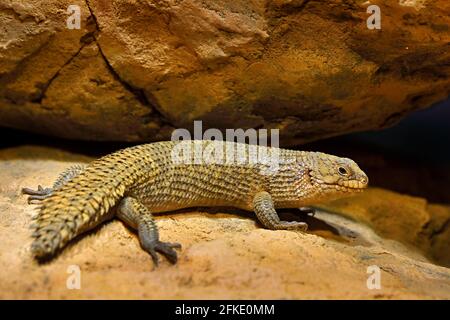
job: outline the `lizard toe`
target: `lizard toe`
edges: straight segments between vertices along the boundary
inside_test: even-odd
[[[282,221],[283,229],[292,230],[307,231],[308,227],[308,224],[304,222],[290,221]]]
[[[144,250],[148,253],[149,253],[152,259],[153,263],[155,267],[158,267],[159,263],[159,258],[154,246],[143,246]]]
[[[181,245],[177,243],[167,243],[159,241],[155,244],[155,245],[154,249],[158,252],[164,255],[168,260],[170,262],[174,265],[177,261],[177,254],[174,248],[181,248]]]

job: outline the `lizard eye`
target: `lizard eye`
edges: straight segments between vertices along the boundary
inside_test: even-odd
[[[347,176],[348,174],[347,170],[343,167],[339,167],[338,170],[339,174],[343,176]]]

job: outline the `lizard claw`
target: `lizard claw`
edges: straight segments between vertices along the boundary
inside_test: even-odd
[[[162,242],[158,240],[154,242],[150,245],[144,247],[145,250],[150,254],[155,265],[156,266],[158,266],[159,262],[159,258],[157,254],[157,252],[165,256],[170,263],[175,264],[176,264],[177,260],[177,254],[175,250],[173,249],[180,249],[182,245],[178,243]]]
[[[151,248],[153,249],[147,249],[146,251],[150,254],[155,267],[158,267],[159,263],[159,258],[155,250],[155,249]]]
[[[30,188],[23,188],[21,193],[25,194],[30,195],[28,198],[28,204],[33,204],[42,200],[43,200],[48,197],[52,194],[53,190],[52,188],[44,188],[40,185],[39,184],[37,190],[34,190]]]
[[[30,188],[22,188],[22,193],[30,195],[46,195],[50,194],[53,190],[52,188],[44,188],[40,185],[39,184],[37,190],[34,190]]]

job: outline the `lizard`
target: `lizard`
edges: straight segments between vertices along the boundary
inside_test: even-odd
[[[172,264],[177,263],[177,249],[181,248],[181,244],[161,241],[153,214],[195,207],[232,207],[254,212],[262,227],[273,230],[289,230],[306,232],[308,226],[305,222],[280,220],[276,209],[287,208],[299,208],[306,212],[314,212],[310,205],[360,192],[368,186],[368,177],[353,160],[320,152],[300,151],[233,142],[210,140],[187,140],[182,141],[164,141],[133,146],[123,149],[102,157],[85,166],[78,165],[71,167],[62,173],[51,188],[44,188],[39,185],[37,189],[23,188],[22,193],[29,195],[28,204],[39,203],[40,207],[31,224],[33,242],[31,246],[32,255],[38,260],[49,260],[59,253],[72,239],[115,217],[137,231],[141,247],[150,255],[156,267],[161,253]],[[194,153],[173,152],[177,146],[236,152],[240,156],[231,161],[197,161]],[[277,154],[277,170],[268,171],[268,161],[247,161],[254,153]]]

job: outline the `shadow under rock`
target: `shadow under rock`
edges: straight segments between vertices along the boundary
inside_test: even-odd
[[[134,145],[134,144],[123,142],[104,142],[92,141],[70,140],[42,135],[9,128],[0,128],[0,151],[2,154],[2,159],[12,160],[17,159],[55,160],[64,161],[80,161],[84,162],[88,161],[92,158],[97,158],[121,149]],[[10,148],[13,152],[4,152]]]

